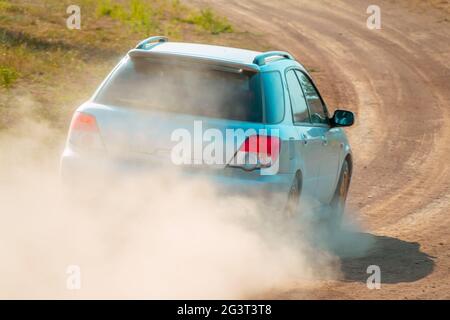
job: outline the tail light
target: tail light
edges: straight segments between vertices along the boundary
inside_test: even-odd
[[[100,150],[104,148],[104,147],[97,124],[96,118],[92,115],[82,112],[76,112],[73,117],[71,123],[69,134],[69,142],[76,147],[85,150]]]
[[[246,170],[252,170],[260,168],[267,168],[272,166],[278,159],[280,151],[281,143],[280,139],[274,136],[254,135],[247,138],[236,153],[234,158],[229,165],[233,167],[240,167]]]

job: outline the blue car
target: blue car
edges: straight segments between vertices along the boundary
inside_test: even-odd
[[[139,171],[171,166],[179,167],[185,175],[203,175],[215,183],[218,189],[226,193],[236,193],[265,201],[288,217],[297,216],[303,199],[310,205],[332,207],[333,218],[340,219],[343,213],[352,173],[352,155],[350,146],[342,127],[353,125],[354,117],[353,112],[338,110],[331,117],[325,104],[308,71],[287,52],[275,51],[265,53],[241,49],[201,44],[170,42],[164,37],[151,37],[141,42],[125,56],[106,78],[91,98],[77,109],[73,117],[65,149],[60,163],[63,180],[70,181],[95,164],[123,172]]]

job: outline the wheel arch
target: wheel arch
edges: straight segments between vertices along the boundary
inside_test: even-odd
[[[352,176],[353,172],[353,158],[351,154],[352,153],[348,153],[345,157],[343,163],[341,164],[343,165],[345,161],[347,161],[349,165],[350,174],[350,178]],[[341,167],[340,171],[342,170],[342,166]]]

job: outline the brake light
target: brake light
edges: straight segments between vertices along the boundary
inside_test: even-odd
[[[266,168],[271,167],[278,159],[281,145],[281,141],[278,137],[272,136],[255,135],[248,137],[237,152],[230,165],[231,166],[244,168],[246,170],[251,170],[259,168]]]
[[[72,130],[81,131],[95,132],[99,130],[98,129],[95,117],[89,114],[88,114],[81,112],[76,112],[74,116],[72,121],[71,128]]]
[[[85,149],[93,150],[97,149],[103,149],[103,144],[97,124],[96,118],[92,115],[87,113],[81,112],[76,112],[73,117],[71,123],[69,134],[69,142],[73,145],[80,148]]]

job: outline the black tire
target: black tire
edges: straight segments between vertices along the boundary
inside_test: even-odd
[[[351,180],[351,167],[350,163],[348,159],[346,159],[343,164],[340,175],[339,179],[333,199],[331,203],[330,222],[330,226],[340,229],[345,211],[345,206],[347,198]]]
[[[301,174],[298,173],[290,189],[288,196],[288,198],[285,210],[285,214],[287,219],[294,219],[299,213],[300,201],[302,186],[302,181]]]

